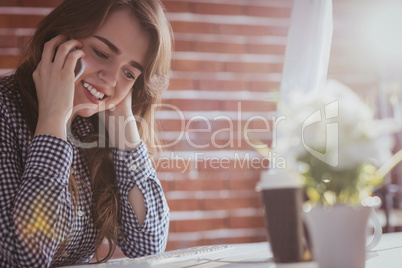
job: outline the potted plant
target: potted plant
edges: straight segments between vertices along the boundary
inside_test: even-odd
[[[308,198],[307,204],[308,210],[305,215],[313,245],[313,255],[321,267],[364,267],[365,255],[366,224],[372,209],[369,205],[373,200],[371,196],[373,189],[383,183],[385,175],[402,159],[402,151],[392,156],[393,141],[392,134],[400,128],[393,119],[375,120],[373,110],[357,96],[351,89],[336,81],[330,80],[321,92],[313,92],[309,94],[294,94],[288,104],[278,104],[279,111],[283,113],[281,121],[277,123],[277,138],[274,142],[271,149],[278,156],[285,158],[287,164],[286,169],[301,175],[303,187]]]

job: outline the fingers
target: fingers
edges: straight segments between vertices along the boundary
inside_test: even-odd
[[[42,62],[47,62],[45,63],[52,62],[55,56],[56,49],[61,43],[67,39],[66,37],[62,35],[59,35],[44,44],[44,48],[42,54]]]
[[[46,73],[51,73],[52,71],[56,71],[60,72],[64,70],[65,71],[70,74],[73,74],[75,65],[76,66],[78,59],[85,56],[84,52],[78,48],[82,48],[82,43],[77,40],[68,40],[64,35],[59,35],[44,44],[44,48],[42,54],[42,59],[40,63],[41,67],[40,70]]]
[[[64,66],[69,55],[70,54],[76,51],[77,51],[77,49],[82,47],[82,43],[76,40],[68,40],[59,45],[59,46],[56,52],[54,60],[54,67],[57,68],[62,69]]]
[[[74,72],[75,68],[77,65],[79,59],[84,57],[85,55],[85,54],[81,49],[80,51],[79,49],[69,53],[66,60],[64,65],[64,69],[69,73]],[[74,74],[77,75],[79,74]]]

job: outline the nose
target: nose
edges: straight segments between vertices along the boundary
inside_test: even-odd
[[[112,87],[116,86],[117,81],[118,69],[119,68],[115,67],[111,64],[107,66],[104,66],[98,73],[98,77],[108,86]]]

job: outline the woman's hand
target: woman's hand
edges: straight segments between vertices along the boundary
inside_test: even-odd
[[[126,97],[119,103],[115,106],[106,111],[101,115],[99,116],[104,117],[104,121],[109,134],[109,138],[112,146],[119,149],[128,151],[137,148],[139,145],[141,140],[135,118],[132,111],[132,90],[130,90]]]
[[[78,40],[66,40],[65,36],[60,35],[45,43],[41,60],[33,73],[33,77],[37,92],[39,116],[35,135],[42,134],[49,134],[66,140],[66,124],[70,117],[73,106],[74,90],[74,81],[75,77],[74,70],[78,60],[86,55],[79,49],[83,46]]]
[[[127,96],[118,104],[105,112],[106,119],[109,136],[112,146],[122,150],[130,151],[136,148],[140,145],[141,140],[135,118],[132,112],[132,91],[131,89]],[[147,210],[145,205],[144,196],[136,184],[130,191],[127,198],[131,205],[139,223],[142,226],[145,220]]]

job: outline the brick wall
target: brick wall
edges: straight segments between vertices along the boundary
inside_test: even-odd
[[[162,131],[161,137],[169,145],[162,157],[173,166],[165,168],[158,168],[172,213],[168,249],[210,244],[265,241],[266,237],[260,197],[255,188],[261,172],[269,164],[261,158],[243,137],[242,130],[247,129],[252,131],[251,135],[268,143],[271,137],[272,121],[272,113],[275,109],[275,91],[279,88],[292,1],[209,1],[164,1],[174,30],[175,46],[172,81],[169,89],[164,96],[164,102],[167,106],[159,114]],[[170,105],[177,107],[180,113],[175,112]],[[262,134],[256,130],[264,130]]]
[[[172,79],[168,91],[163,94],[163,103],[156,115],[161,129],[159,136],[165,145],[164,152],[154,161],[171,209],[171,222],[168,249],[210,244],[266,241],[260,196],[254,190],[261,171],[266,169],[268,163],[260,157],[244,138],[242,130],[248,130],[251,136],[269,144],[271,138],[276,92],[279,88],[292,4],[292,0],[163,0],[174,30],[175,44]],[[359,26],[353,15],[365,8],[365,1],[334,0],[334,36],[330,64],[329,77],[338,79],[351,86],[367,98],[372,98],[377,79],[372,63],[360,47],[356,46],[358,38],[355,34]],[[38,22],[54,6],[58,4],[59,0],[0,0],[0,73],[6,73],[16,66],[21,48]]]

